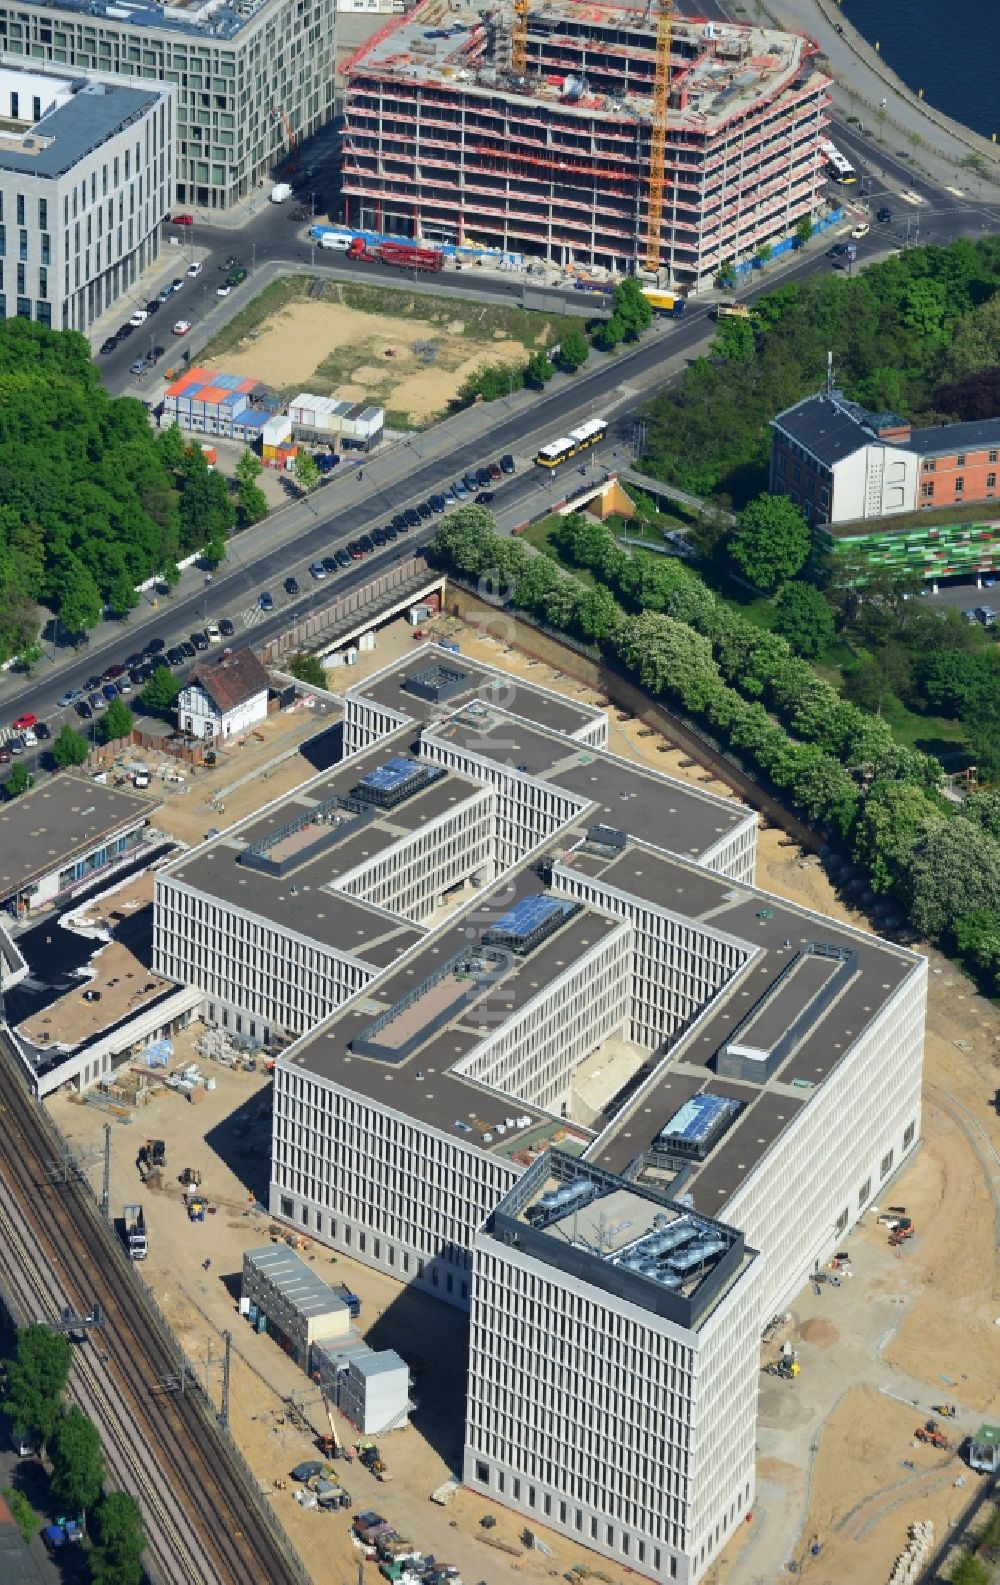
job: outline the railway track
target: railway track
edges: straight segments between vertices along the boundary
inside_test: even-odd
[[[0,1032],[0,1123],[6,1144],[0,1178],[0,1243],[6,1247],[11,1273],[19,1273],[20,1290],[37,1315],[55,1314],[67,1303],[79,1314],[97,1300],[105,1315],[98,1342],[78,1348],[72,1376],[73,1390],[100,1427],[114,1481],[139,1499],[146,1521],[152,1570],[167,1585],[304,1585],[309,1580],[260,1495],[254,1489],[197,1386],[182,1393],[163,1391],[163,1378],[178,1375],[182,1355],[84,1186],[48,1183],[46,1165],[59,1154],[60,1139],[23,1083],[5,1031]]]

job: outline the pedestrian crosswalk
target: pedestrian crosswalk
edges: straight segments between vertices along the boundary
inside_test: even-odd
[[[245,609],[241,614],[242,625],[246,628],[250,628],[262,621],[264,617],[264,613],[256,603],[250,607]]]

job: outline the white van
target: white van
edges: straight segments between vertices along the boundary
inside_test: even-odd
[[[320,236],[318,240],[320,248],[333,251],[347,252],[353,240],[353,235],[347,234],[326,233]]]

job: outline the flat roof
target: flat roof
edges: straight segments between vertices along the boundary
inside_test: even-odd
[[[158,4],[145,0],[60,0],[57,5],[48,0],[26,0],[27,4],[39,7],[56,16],[61,12],[71,16],[97,17],[132,28],[196,35],[212,40],[233,38],[269,4],[271,0],[226,0],[214,7],[209,0],[177,0],[172,4]]]
[[[307,1319],[347,1310],[346,1302],[289,1247],[281,1244],[270,1244],[244,1252],[244,1267],[249,1266],[265,1277],[288,1301],[298,1314]]]
[[[0,903],[51,873],[86,855],[104,841],[149,818],[159,806],[159,801],[132,790],[115,788],[69,772],[63,772],[40,783],[23,795],[0,805]]]
[[[134,122],[157,103],[162,94],[92,81],[76,91],[70,99],[56,105],[22,135],[0,134],[0,169],[52,179],[68,173],[80,160]],[[66,86],[66,78],[58,78]]]
[[[527,957],[512,956],[508,968],[480,994],[453,997],[449,982],[424,987],[454,959],[470,952],[470,934],[478,940],[520,900],[542,890],[538,877],[525,866],[475,898],[469,907],[402,959],[390,973],[366,988],[285,1054],[285,1061],[437,1128],[509,1155],[514,1142],[547,1120],[549,1114],[514,1097],[507,1097],[451,1069],[589,949],[621,927],[621,920],[581,908]],[[426,1019],[427,1037],[396,1061],[387,1046],[383,1056],[368,1056],[353,1048],[369,1031],[374,1021],[398,1007],[422,989],[418,1011]],[[409,1024],[392,1035],[397,1049],[404,1046]],[[590,1140],[589,1132],[566,1124],[578,1140]],[[439,1005],[448,1015],[439,1027],[434,1021]],[[488,1022],[482,1022],[482,1007],[488,1007]]]
[[[393,28],[377,32],[352,63],[351,76],[381,75],[395,80],[437,83],[455,93],[548,102],[552,108],[573,115],[606,115],[618,121],[647,121],[651,115],[656,48],[656,20],[646,8],[598,0],[582,10],[576,0],[541,0],[528,10],[528,76],[518,78],[502,68],[489,44],[490,32],[510,33],[510,18],[497,4],[472,13],[454,0],[444,0],[434,11],[433,26],[425,10],[402,16]],[[674,15],[671,33],[671,79],[686,91],[682,102],[671,104],[668,130],[721,123],[766,94],[775,95],[804,69],[808,77],[814,72],[801,37],[759,26],[696,22]],[[605,47],[609,57],[628,60],[633,70],[612,70],[601,58]],[[531,70],[539,59],[544,71]]]
[[[429,729],[429,736],[457,744],[488,762],[536,777],[597,808],[587,817],[588,823],[602,824],[691,858],[699,858],[734,830],[757,818],[745,805],[620,758],[609,751],[577,743],[544,725],[531,725],[494,708],[471,720],[464,709]]]
[[[465,705],[497,706],[512,714],[572,736],[605,716],[601,709],[571,700],[530,681],[468,659],[431,643],[415,650],[406,662],[393,664],[350,689],[347,696],[388,708],[423,724]],[[454,673],[455,685],[438,699],[416,691],[424,675],[433,670]]]

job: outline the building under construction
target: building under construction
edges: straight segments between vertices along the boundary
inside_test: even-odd
[[[455,0],[426,0],[376,33],[343,67],[347,80],[343,157],[344,219],[360,228],[464,245],[479,243],[568,265],[660,272],[664,282],[694,285],[711,278],[724,262],[743,260],[791,235],[801,217],[818,213],[824,179],[822,142],[829,104],[829,79],[816,65],[816,48],[808,39],[757,27],[671,19],[669,0],[641,9],[589,0],[523,0],[478,11]]]

